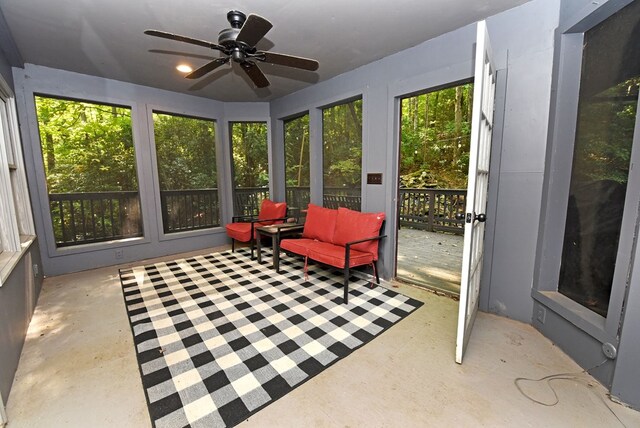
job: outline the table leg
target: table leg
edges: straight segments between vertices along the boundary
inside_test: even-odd
[[[279,273],[279,251],[280,231],[279,228],[273,240],[273,267],[276,271],[276,273]]]
[[[256,239],[257,258],[257,262],[260,263],[261,263],[261,241],[260,232],[256,230],[256,235],[257,241]]]

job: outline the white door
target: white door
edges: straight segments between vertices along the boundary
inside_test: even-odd
[[[470,336],[477,311],[483,258],[487,195],[494,107],[495,83],[495,69],[492,62],[490,45],[485,20],[477,23],[477,35],[471,137],[465,220],[463,257],[458,322],[456,349],[456,363],[462,363],[463,355]]]

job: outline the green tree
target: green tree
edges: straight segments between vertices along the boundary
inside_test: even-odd
[[[361,189],[362,141],[362,99],[354,101],[334,106],[323,110],[323,153],[324,187],[336,187],[350,189]]]
[[[285,154],[286,172],[285,174],[287,186],[309,187],[310,183],[309,156],[309,115],[308,114],[286,121],[284,125],[284,138]]]
[[[235,122],[231,124],[232,149],[233,155],[235,188],[253,187],[264,187],[268,186],[269,178],[267,126],[266,122]]]
[[[129,108],[46,97],[35,96],[36,106],[46,179],[49,193],[91,192],[106,191],[130,191],[138,189],[131,121],[131,113]]]
[[[580,102],[576,138],[573,171],[574,179],[581,181],[590,181],[609,180],[627,184],[635,124],[638,95],[640,91],[640,78],[636,77],[628,80]]]
[[[160,113],[153,113],[155,143],[156,147],[159,182],[161,190],[179,190],[217,188],[215,140],[215,121],[203,119]]]
[[[473,84],[464,84],[402,99],[401,104],[401,161],[400,165],[401,187],[423,187],[462,188],[466,187],[469,157],[469,140],[471,121]]]

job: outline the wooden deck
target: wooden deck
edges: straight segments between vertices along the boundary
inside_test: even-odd
[[[398,250],[397,279],[413,283],[449,293],[459,294],[462,260],[463,236],[444,233],[430,232],[406,228],[401,228],[398,234]]]

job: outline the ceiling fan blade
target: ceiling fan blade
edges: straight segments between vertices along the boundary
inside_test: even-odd
[[[166,32],[157,30],[153,30],[149,29],[144,31],[145,34],[153,36],[167,39],[196,45],[213,49],[225,52],[225,48],[219,45],[206,41],[189,37]]]
[[[229,57],[224,58],[218,58],[211,61],[202,66],[188,74],[183,77],[190,79],[195,79],[199,78],[221,66],[229,61]]]
[[[307,70],[310,71],[315,71],[318,69],[319,65],[318,61],[306,58],[282,54],[270,52],[257,52],[258,58],[264,57],[264,62]]]
[[[253,48],[267,33],[273,26],[269,21],[258,15],[250,14],[241,29],[235,41],[244,43]]]
[[[242,68],[258,89],[259,88],[263,88],[269,86],[270,83],[266,77],[256,64],[252,62],[247,61],[240,64]]]

